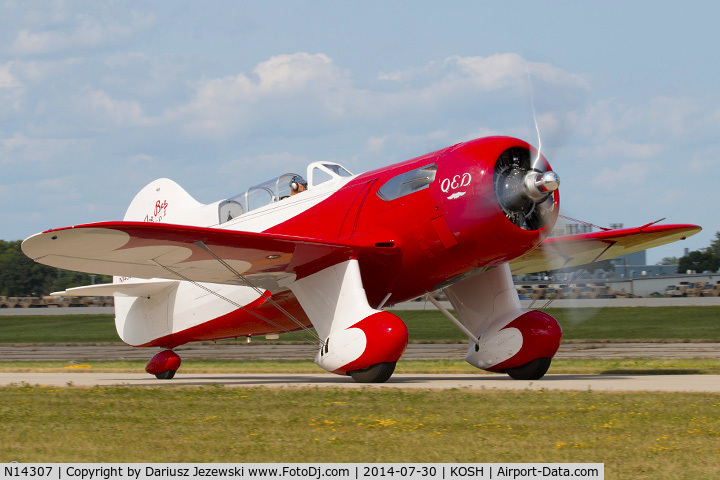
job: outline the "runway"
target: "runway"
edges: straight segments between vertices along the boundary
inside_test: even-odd
[[[0,373],[0,385],[28,383],[32,385],[57,386],[131,385],[138,386],[197,386],[211,384],[219,384],[231,387],[257,387],[308,388],[330,387],[347,388],[409,388],[432,389],[464,388],[473,389],[504,389],[624,391],[677,391],[720,392],[720,375],[546,375],[542,380],[530,382],[513,380],[505,375],[493,375],[482,371],[468,375],[395,374],[386,384],[377,385],[357,384],[349,378],[325,373],[311,374],[184,374],[181,370],[172,381],[158,380],[146,373],[97,373],[89,371],[62,373]],[[568,343],[561,346],[555,358],[720,358],[720,343]],[[146,360],[158,350],[117,345],[101,346],[34,346],[0,346],[0,359],[8,361],[25,360],[45,361],[56,360],[74,363],[107,360],[133,359]],[[204,359],[230,359],[239,360],[264,359],[309,360],[314,358],[316,347],[309,345],[270,345],[257,343],[249,345],[244,344],[222,345],[191,344],[175,349],[185,361]],[[467,348],[466,344],[410,344],[401,360],[464,359]]]
[[[513,390],[622,391],[709,392],[720,393],[720,375],[546,375],[542,380],[524,381],[513,380],[504,375],[490,375],[484,372],[474,375],[396,374],[385,384],[358,384],[348,377],[326,374],[177,374],[173,380],[160,380],[143,373],[74,373],[0,373],[0,386],[28,384],[50,387],[66,387],[71,386],[84,387],[122,385],[151,387],[156,386],[170,387],[183,386],[222,385],[226,387],[309,388],[348,388],[353,389],[376,388],[427,389]]]

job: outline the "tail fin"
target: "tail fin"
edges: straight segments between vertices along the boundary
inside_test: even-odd
[[[150,183],[137,194],[129,206],[124,218],[125,221],[137,221],[169,223],[207,227],[218,223],[218,213],[216,205],[206,205],[197,201],[181,187],[173,181],[165,178],[161,178]]]

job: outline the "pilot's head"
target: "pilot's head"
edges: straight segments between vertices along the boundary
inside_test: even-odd
[[[296,175],[291,178],[290,185],[291,191],[291,195],[307,190],[307,182],[302,176]]]

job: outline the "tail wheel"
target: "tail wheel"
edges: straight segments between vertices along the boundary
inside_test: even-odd
[[[362,383],[384,383],[390,378],[394,371],[397,362],[384,362],[376,364],[364,369],[348,372],[355,382]]]
[[[151,358],[145,368],[146,372],[155,376],[159,379],[172,379],[181,364],[181,358],[173,351],[168,349],[158,353]]]
[[[538,358],[524,365],[508,369],[505,372],[512,378],[516,380],[537,380],[543,377],[549,368],[552,358]]]
[[[176,370],[167,370],[163,372],[155,375],[157,379],[171,379],[175,376]]]

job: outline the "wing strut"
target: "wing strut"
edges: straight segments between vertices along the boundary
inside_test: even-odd
[[[266,293],[266,291],[256,286],[243,275],[207,247],[201,240],[193,243],[201,248],[213,257],[222,265],[248,286],[254,290],[280,311],[284,315],[314,338],[323,346],[324,344],[318,335],[300,321],[280,305]]]
[[[480,342],[478,338],[454,316],[437,301],[432,295],[433,294],[427,293],[426,297],[440,312],[450,320],[462,331],[467,335],[471,342],[473,342],[477,345],[480,345]]]

